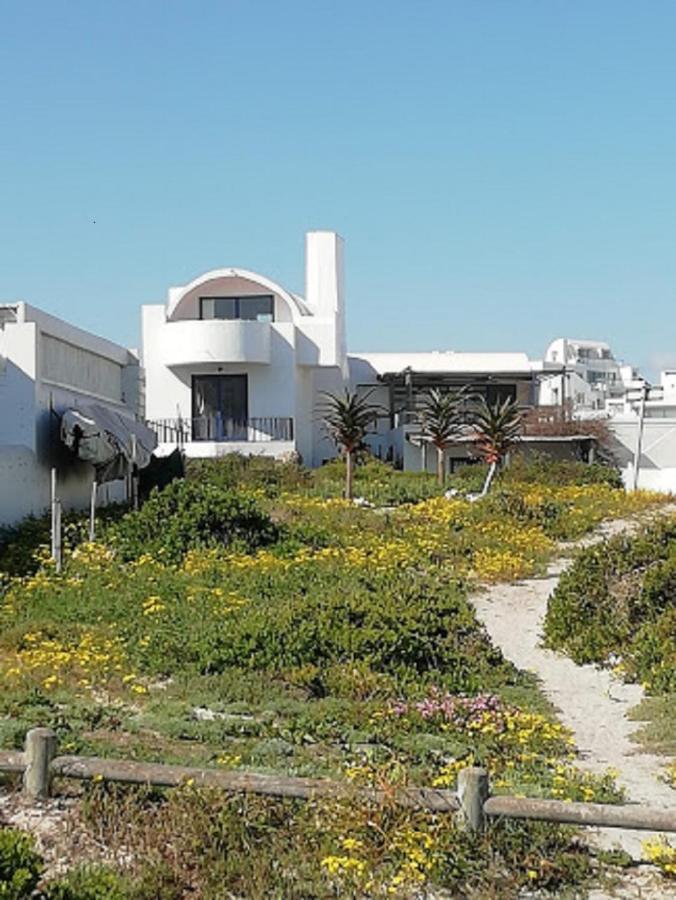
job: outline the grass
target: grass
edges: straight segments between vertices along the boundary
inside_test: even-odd
[[[621,797],[610,776],[596,779],[575,768],[575,750],[530,676],[503,660],[476,619],[466,593],[476,583],[524,577],[542,570],[560,538],[576,538],[607,517],[639,511],[659,502],[653,495],[625,495],[604,470],[551,466],[518,466],[503,477],[487,500],[444,499],[430,477],[403,475],[377,463],[356,470],[364,495],[390,511],[360,508],[339,499],[343,473],[338,463],[312,474],[290,465],[228,459],[190,466],[188,485],[169,486],[140,512],[107,524],[101,543],[74,545],[59,576],[39,552],[23,574],[6,576],[2,593],[0,747],[19,747],[29,726],[54,726],[64,752],[339,778],[347,784],[434,784],[452,788],[462,766],[478,762],[488,767],[497,791],[614,803]],[[83,817],[104,844],[112,846],[120,833],[133,833],[134,862],[120,896],[221,896],[220,890],[266,896],[409,895],[426,884],[513,897],[525,887],[562,890],[590,876],[590,861],[565,830],[547,826],[502,825],[474,843],[448,818],[362,807],[357,801],[302,805],[183,791],[158,796],[100,786],[87,796]],[[15,530],[0,559],[26,559],[40,529],[33,523],[26,533]],[[483,474],[477,471],[458,483],[466,490]]]
[[[630,713],[630,718],[634,721],[642,723],[634,735],[635,740],[647,750],[657,754],[676,758],[676,717],[673,713],[676,709],[676,694],[668,694],[660,696],[647,697],[636,707]]]

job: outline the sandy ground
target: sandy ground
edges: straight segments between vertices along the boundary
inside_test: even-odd
[[[515,665],[536,674],[546,695],[559,710],[559,719],[573,732],[580,755],[579,766],[599,774],[610,768],[619,772],[617,780],[626,790],[629,802],[665,809],[675,807],[676,792],[657,777],[666,759],[640,751],[630,737],[638,726],[627,717],[628,711],[643,699],[643,689],[637,685],[625,685],[608,672],[589,665],[579,666],[564,655],[541,648],[542,628],[548,598],[556,586],[561,573],[571,564],[570,558],[560,558],[550,566],[545,576],[511,584],[498,584],[471,599],[492,640]],[[641,842],[651,835],[645,832],[610,829],[588,829],[595,843],[606,848],[618,846],[637,859],[641,859]],[[570,548],[589,545],[611,535],[636,529],[637,520],[608,522],[593,535]],[[676,896],[676,891],[667,895],[664,886],[661,896]],[[663,512],[674,512],[673,506]],[[623,896],[649,896],[643,894]]]

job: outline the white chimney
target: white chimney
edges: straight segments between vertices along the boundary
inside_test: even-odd
[[[306,288],[305,299],[316,316],[342,315],[344,311],[344,287],[343,240],[337,233],[329,231],[315,231],[306,233]]]
[[[334,365],[340,368],[345,379],[347,378],[347,360],[345,322],[344,253],[344,241],[337,233],[329,231],[314,231],[306,233],[306,285],[305,300],[316,321],[317,326],[326,336],[321,340],[317,331],[317,336],[320,345],[327,349],[319,354],[325,365]]]

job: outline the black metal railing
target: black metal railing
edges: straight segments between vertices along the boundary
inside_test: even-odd
[[[224,442],[255,442],[292,441],[294,437],[294,426],[292,417],[261,417],[242,419],[235,419],[216,414],[188,419],[179,418],[151,420],[146,423],[155,433],[159,443],[175,444],[180,447],[187,443],[201,441]]]

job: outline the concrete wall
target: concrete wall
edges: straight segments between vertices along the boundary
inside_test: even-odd
[[[660,418],[658,419],[645,419],[639,471],[638,487],[669,493],[676,493],[676,418]],[[620,468],[626,485],[631,487],[633,479],[633,460],[636,444],[638,428],[638,417],[615,417],[609,422],[613,443],[611,448],[616,461]]]
[[[58,414],[67,408],[97,402],[133,416],[138,402],[138,361],[124,348],[68,324],[26,304],[12,305],[13,315],[4,315],[0,331],[0,516],[0,524],[11,524],[30,514],[40,514],[48,508],[50,500],[50,470],[57,468],[58,493],[66,509],[87,507],[94,474],[93,467],[77,459],[60,443]],[[115,482],[100,489],[101,502],[125,499],[125,482]]]

